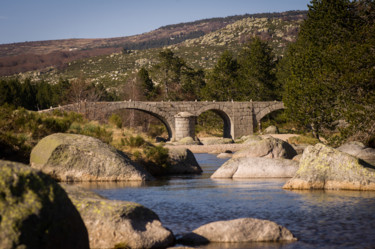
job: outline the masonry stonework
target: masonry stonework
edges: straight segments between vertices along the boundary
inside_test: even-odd
[[[156,117],[166,126],[170,140],[175,141],[186,135],[193,137],[195,136],[195,121],[198,116],[204,112],[209,111],[213,111],[219,115],[223,120],[224,124],[223,136],[229,138],[236,138],[253,133],[255,127],[257,127],[263,117],[276,110],[284,109],[283,102],[274,101],[264,102],[213,102],[203,101],[189,102],[185,101],[177,102],[154,102],[132,101],[121,101],[119,102],[82,102],[58,107],[40,111],[41,112],[49,112],[58,109],[68,111],[73,111],[81,113],[89,119],[96,120],[105,120],[113,112],[124,109],[136,109],[147,113]],[[186,112],[190,114],[189,118],[179,116],[178,114]]]

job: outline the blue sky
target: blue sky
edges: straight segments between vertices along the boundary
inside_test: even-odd
[[[311,0],[0,0],[0,44],[17,42],[75,38],[105,38],[126,36],[144,33],[166,25],[192,21],[214,17],[223,17],[235,15],[271,12],[280,12],[290,10],[307,10],[307,5]]]

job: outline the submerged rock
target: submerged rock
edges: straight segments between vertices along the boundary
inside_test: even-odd
[[[173,148],[169,148],[169,154],[170,164],[167,169],[167,173],[170,174],[198,174],[202,173],[202,170],[197,161],[193,153],[189,150],[185,148],[175,148],[171,147]]]
[[[43,173],[23,164],[0,160],[0,248],[52,248],[56,249],[75,248],[89,248],[88,234],[82,219],[80,215],[68,197],[65,191],[52,179]]]
[[[174,236],[171,231],[163,227],[157,215],[151,210],[139,204],[131,202],[108,200],[93,192],[74,186],[64,184],[62,185],[77,208],[87,228],[89,235],[90,248],[165,248],[174,244]]]
[[[300,160],[299,168],[294,177],[287,182],[283,187],[285,189],[332,189],[355,190],[375,190],[375,168],[360,159],[322,144],[317,144],[314,146],[310,146],[306,148]]]
[[[95,138],[81,135],[56,133],[43,138],[33,149],[31,153],[30,163],[33,168],[39,169],[48,174],[59,181],[138,181],[151,180],[152,176],[142,167],[129,159],[125,154],[117,151],[111,146],[102,142]]]
[[[233,155],[233,158],[250,157],[259,157],[278,158],[282,158],[291,159],[297,154],[293,147],[288,143],[280,139],[270,137],[264,139],[247,143],[248,147],[244,149],[237,152]]]
[[[298,162],[286,159],[256,158],[232,158],[225,163],[218,169],[214,173],[211,178],[269,178],[273,177],[274,178],[293,177],[295,173],[298,169]]]
[[[179,242],[192,245],[200,245],[212,242],[221,242],[226,243],[230,242],[234,243],[245,242],[268,241],[292,241],[296,239],[290,231],[284,227],[277,224],[271,221],[252,218],[243,218],[234,220],[213,222],[202,226],[198,228],[191,233],[187,234],[180,239]]]

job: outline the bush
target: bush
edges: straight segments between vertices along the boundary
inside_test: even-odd
[[[147,161],[151,162],[156,165],[165,168],[169,167],[168,166],[168,162],[169,156],[168,152],[170,151],[168,149],[161,146],[152,146],[145,148],[145,154]]]
[[[128,138],[122,139],[123,146],[124,145],[134,148],[137,148],[142,146],[146,144],[146,141],[139,135],[135,136],[131,136]]]
[[[122,126],[122,120],[120,116],[116,114],[112,114],[109,119],[108,121],[109,123],[114,125],[118,128],[121,128]]]
[[[319,140],[313,137],[300,135],[301,136],[297,136],[291,137],[288,139],[288,143],[293,144],[305,144],[314,145],[320,142]]]

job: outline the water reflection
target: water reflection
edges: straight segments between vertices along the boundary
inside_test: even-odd
[[[279,243],[223,244],[211,244],[203,248],[289,248],[375,248],[375,191],[297,191],[283,190],[282,187],[288,179],[210,179],[209,177],[225,160],[221,159],[217,161],[215,155],[203,154],[198,154],[197,159],[203,169],[206,173],[198,176],[165,178],[154,182],[80,183],[111,199],[131,201],[139,203],[151,209],[157,213],[164,225],[170,229],[178,236],[191,231],[202,225],[215,221],[249,217],[271,220],[288,228],[299,240],[291,244]]]

